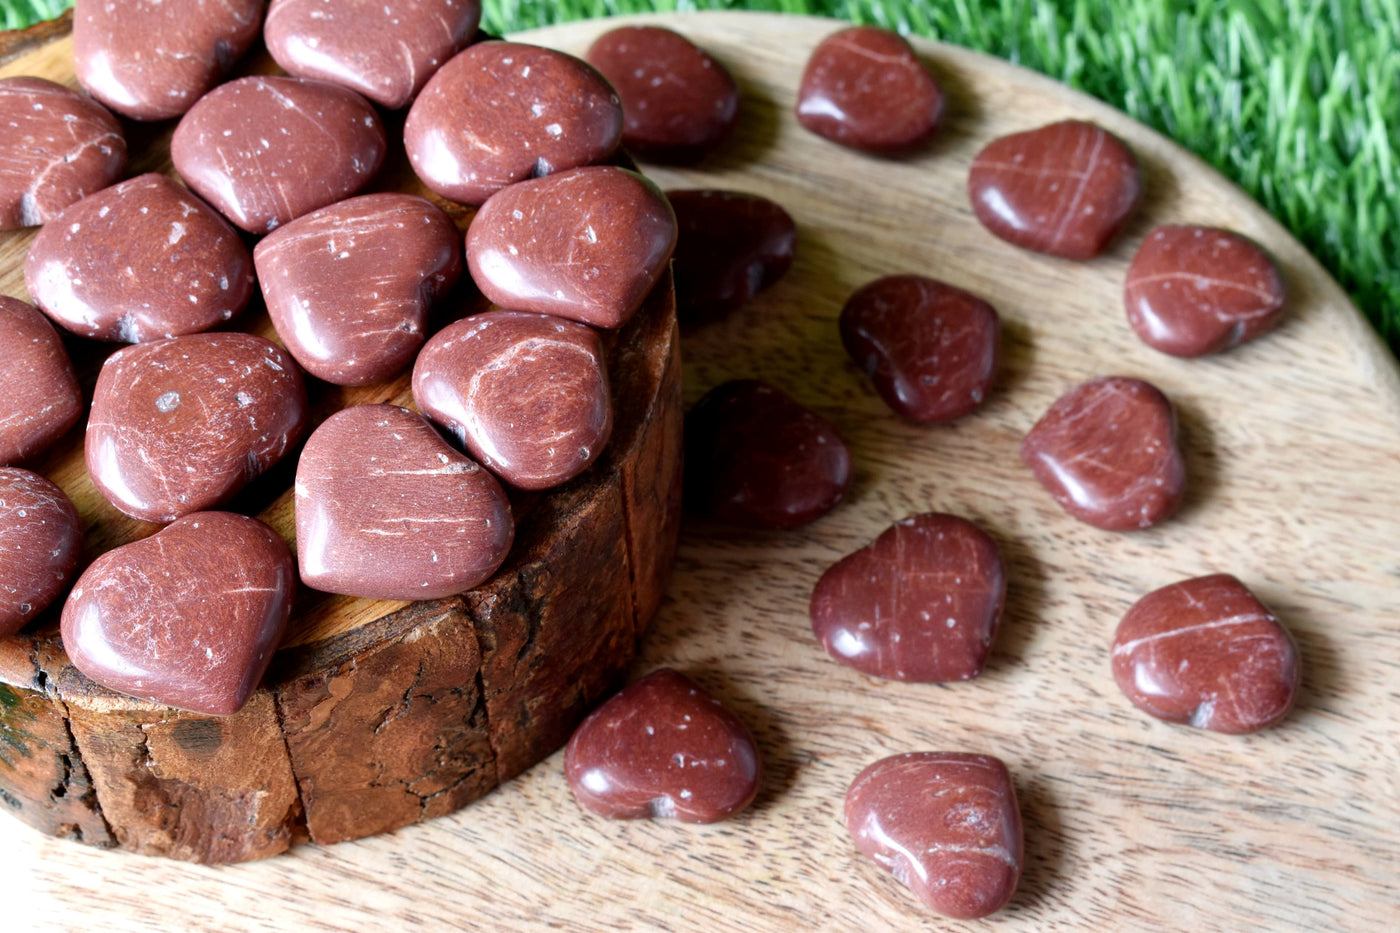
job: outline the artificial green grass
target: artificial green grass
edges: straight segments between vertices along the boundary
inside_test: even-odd
[[[1400,355],[1400,0],[1234,0],[1218,3],[1177,0],[795,0],[486,0],[484,27],[501,33],[574,19],[658,10],[743,9],[824,15],[894,28],[988,52],[1050,75],[1113,104],[1203,157],[1239,184],[1293,231],[1346,289],[1395,351]],[[11,29],[56,14],[70,4],[61,0],[0,0],[0,24]]]

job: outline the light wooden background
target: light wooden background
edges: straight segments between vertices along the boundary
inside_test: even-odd
[[[729,702],[757,733],[769,776],[755,806],[734,820],[708,827],[600,820],[579,810],[566,790],[559,753],[461,813],[378,838],[326,848],[303,846],[272,861],[212,869],[95,850],[42,837],[15,821],[0,821],[0,895],[6,929],[160,930],[595,929],[946,929],[979,927],[926,915],[896,882],[856,856],[841,825],[841,795],[862,766],[896,751],[954,749],[997,754],[1011,767],[1025,815],[1026,867],[1018,895],[985,926],[1002,930],[1379,930],[1400,928],[1400,386],[1394,361],[1324,271],[1263,211],[1196,159],[1105,106],[1010,65],[951,47],[918,45],[951,97],[947,132],[921,156],[892,162],[842,150],[799,129],[790,112],[806,53],[839,23],[753,14],[696,14],[661,18],[723,59],[745,88],[740,137],[700,170],[651,172],[665,185],[724,185],[776,198],[799,222],[799,259],[786,279],[744,312],[684,337],[687,403],[728,377],[762,375],[835,420],[852,445],[858,472],[850,500],[809,528],[789,534],[740,533],[691,521],[684,530],[674,583],[637,671],[676,665]],[[947,687],[879,682],[831,662],[812,638],[805,608],[822,569],[909,512],[950,510],[979,522],[1002,544],[1010,572],[1008,609],[987,670],[976,680]],[[1108,651],[1117,619],[1141,595],[1170,581],[1227,570],[1253,587],[1297,637],[1304,663],[1297,710],[1278,728],[1249,737],[1225,737],[1154,721],[1129,706],[1112,681]],[[1116,535],[1078,523],[1060,511],[1017,461],[1019,438],[1058,394],[1080,380],[1115,372],[1152,380],[1180,406],[1192,489],[1179,517],[1149,532]],[[1082,265],[1021,252],[982,231],[969,210],[963,185],[972,155],[991,137],[1065,117],[1092,118],[1125,138],[1144,162],[1149,196],[1137,221],[1105,256]],[[869,279],[898,271],[931,274],[986,297],[1005,321],[1005,370],[982,412],[948,427],[908,426],[887,410],[842,353],[834,321],[845,296]],[[1154,222],[1226,224],[1262,242],[1277,255],[1291,292],[1288,319],[1274,335],[1215,359],[1177,361],[1140,345],[1125,322],[1120,290],[1127,260]],[[529,33],[527,40],[580,53],[612,19]]]

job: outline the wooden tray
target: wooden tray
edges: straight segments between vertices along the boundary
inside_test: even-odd
[[[0,865],[7,919],[21,929],[371,930],[410,925],[415,929],[942,929],[959,925],[924,914],[896,882],[856,856],[840,822],[843,792],[864,764],[901,750],[958,749],[998,754],[1012,768],[1026,821],[1026,868],[1017,896],[991,923],[1003,930],[1383,930],[1400,922],[1400,534],[1400,381],[1394,361],[1338,287],[1277,222],[1197,159],[1102,104],[1006,63],[935,43],[918,44],[951,97],[947,131],[924,155],[891,162],[848,152],[801,131],[790,114],[803,61],[836,22],[755,14],[693,14],[640,19],[678,28],[724,60],[745,88],[741,134],[721,155],[692,172],[651,171],[664,185],[718,185],[762,193],[783,203],[799,222],[800,257],[786,280],[729,320],[684,336],[686,401],[727,378],[761,374],[838,422],[857,458],[853,495],[828,517],[797,533],[757,535],[692,523],[684,529],[675,578],[637,670],[676,665],[722,697],[755,729],[769,774],[756,804],[735,820],[707,827],[598,820],[572,802],[556,755],[460,813],[359,843],[300,847],[267,862],[213,869],[84,848],[0,820]],[[984,525],[1001,543],[1011,571],[1008,610],[987,671],[973,681],[946,687],[878,682],[831,662],[812,638],[805,609],[812,584],[825,567],[907,513],[934,509],[958,512]],[[1297,710],[1277,729],[1232,738],[1161,723],[1135,711],[1114,687],[1107,653],[1118,618],[1143,593],[1175,580],[1216,570],[1235,572],[1269,603],[1298,639],[1305,665]],[[1126,535],[1097,531],[1064,515],[1017,461],[1019,437],[1065,387],[1108,372],[1143,376],[1180,406],[1192,488],[1183,513],[1158,529]],[[1080,265],[1021,252],[985,233],[970,214],[963,185],[971,156],[991,137],[1069,116],[1093,119],[1129,141],[1145,166],[1149,196],[1137,220],[1105,257]],[[987,297],[1005,321],[1004,374],[981,412],[949,427],[908,426],[887,411],[841,350],[834,319],[847,294],[871,278],[894,272],[927,272]],[[1217,358],[1182,362],[1142,346],[1125,323],[1120,290],[1127,261],[1151,225],[1169,220],[1229,225],[1268,246],[1284,270],[1291,296],[1288,319],[1272,336]],[[618,19],[536,31],[521,38],[578,53]]]

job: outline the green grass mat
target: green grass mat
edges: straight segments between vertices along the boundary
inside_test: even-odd
[[[657,10],[744,9],[827,15],[923,35],[994,54],[1050,75],[1113,104],[1203,157],[1239,184],[1285,224],[1323,263],[1400,354],[1400,0],[1236,0],[1195,3],[1176,0],[803,0],[486,0],[485,26],[494,31],[510,31],[579,18]],[[0,0],[0,26],[15,28],[51,16],[71,4],[58,0]]]

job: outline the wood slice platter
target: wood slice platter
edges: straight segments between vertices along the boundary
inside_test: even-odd
[[[570,797],[557,754],[459,812],[354,843],[298,847],[267,861],[215,868],[97,850],[42,836],[15,820],[0,822],[0,864],[9,912],[26,929],[360,930],[409,925],[416,929],[879,929],[952,926],[920,911],[903,887],[856,855],[840,821],[848,782],[870,761],[905,750],[964,750],[999,755],[1012,770],[1025,819],[1026,865],[1018,894],[991,922],[1005,930],[1382,930],[1400,925],[1400,482],[1400,380],[1394,360],[1323,269],[1256,204],[1194,157],[1102,104],[1006,63],[931,42],[916,45],[950,94],[948,129],[925,153],[893,161],[842,150],[801,130],[790,113],[805,56],[837,22],[755,14],[697,14],[646,18],[684,32],[731,67],[745,92],[739,136],[694,171],[648,171],[666,186],[722,186],[757,192],[781,202],[799,223],[799,258],[787,277],[744,311],[683,336],[686,402],[726,379],[760,374],[836,422],[851,445],[858,473],[852,496],[828,516],[799,532],[755,535],[692,521],[683,528],[674,577],[635,670],[675,665],[722,698],[755,730],[768,772],[757,803],[734,820],[701,828],[663,821],[609,822],[581,812]],[[1008,608],[987,669],[968,683],[934,686],[877,681],[831,662],[811,636],[806,602],[820,572],[903,516],[934,509],[972,518],[997,539],[1009,564]],[[1297,638],[1304,664],[1298,706],[1280,726],[1248,737],[1230,737],[1155,721],[1136,711],[1113,685],[1108,652],[1117,620],[1140,596],[1167,583],[1215,571],[1233,572],[1259,594]],[[1173,398],[1181,418],[1191,490],[1179,516],[1149,531],[1115,535],[1066,516],[1018,462],[1019,438],[1065,388],[1106,373],[1145,377]],[[1092,119],[1127,140],[1144,166],[1148,197],[1137,219],[1106,255],[1083,265],[1022,252],[986,234],[971,215],[964,188],[970,158],[989,138],[1067,117]],[[1004,321],[1003,374],[981,411],[950,426],[913,426],[889,413],[841,348],[834,322],[845,297],[870,279],[895,272],[924,272],[982,295]],[[1219,357],[1186,362],[1144,347],[1126,325],[1121,294],[1126,263],[1153,224],[1177,221],[1231,226],[1275,254],[1291,294],[1287,319],[1273,335]],[[627,20],[606,20],[531,32],[522,39],[581,53],[596,35]]]

